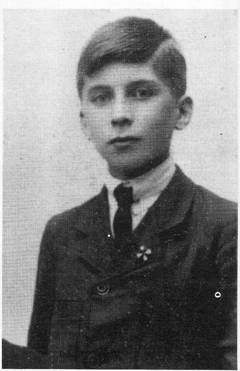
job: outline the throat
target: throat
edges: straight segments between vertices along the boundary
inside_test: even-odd
[[[122,165],[118,167],[110,167],[109,165],[109,173],[110,173],[112,177],[122,180],[130,180],[139,177],[155,168],[165,161],[169,156],[169,152],[159,158],[153,159],[146,163],[141,166],[136,167],[132,168],[126,167]]]

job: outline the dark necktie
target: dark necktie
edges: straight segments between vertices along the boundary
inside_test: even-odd
[[[133,191],[132,187],[126,187],[122,184],[121,184],[114,189],[114,195],[116,199],[118,204],[118,208],[113,221],[113,226],[115,241],[115,245],[119,252],[127,251],[132,239],[132,223],[131,206],[133,203]]]

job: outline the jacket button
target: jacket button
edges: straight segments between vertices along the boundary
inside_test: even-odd
[[[96,289],[98,294],[98,295],[103,296],[107,295],[109,293],[110,289],[108,285],[104,285],[104,284],[102,285],[98,285]]]
[[[90,366],[96,364],[97,360],[97,358],[95,354],[94,353],[90,353],[87,358],[87,360]]]

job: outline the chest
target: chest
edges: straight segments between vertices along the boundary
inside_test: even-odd
[[[101,235],[83,236],[71,232],[64,241],[58,241],[56,269],[56,298],[60,300],[87,302],[99,302],[104,308],[106,303],[110,309],[112,303],[121,313],[123,305],[128,312],[128,306],[132,306],[132,302],[141,303],[148,296],[155,302],[155,306],[167,306],[169,302],[179,306],[183,303],[192,305],[199,299],[204,292],[209,296],[209,290],[217,290],[217,274],[215,274],[214,260],[211,255],[211,250],[213,242],[211,238],[201,233],[192,232],[192,228],[174,228],[168,231],[157,233],[153,225],[153,228],[138,230],[134,237],[134,241],[129,251],[122,254],[117,253],[110,232]],[[124,301],[130,305],[125,306]]]
[[[192,328],[201,321],[199,314],[204,317],[208,313],[212,313],[217,307],[218,302],[214,294],[219,291],[217,275],[214,274],[213,263],[210,255],[212,240],[204,236],[191,233],[191,229],[175,228],[163,233],[156,233],[156,228],[139,230],[135,237],[135,242],[129,254],[116,255],[113,240],[108,232],[100,235],[84,236],[72,231],[65,239],[57,241],[56,282],[56,295],[51,327],[50,352],[57,355],[61,352],[70,357],[76,357],[76,347],[80,353],[90,352],[95,354],[98,349],[102,349],[101,353],[108,354],[110,352],[123,355],[123,359],[128,358],[125,352],[132,356],[138,340],[143,336],[148,336],[148,343],[152,344],[170,337],[174,339],[176,330],[181,334],[187,323]]]

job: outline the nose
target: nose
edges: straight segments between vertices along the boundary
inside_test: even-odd
[[[117,97],[114,102],[113,104],[112,111],[112,118],[111,122],[112,126],[128,126],[132,124],[133,120],[132,116],[132,112],[130,103],[125,100],[124,97]]]

